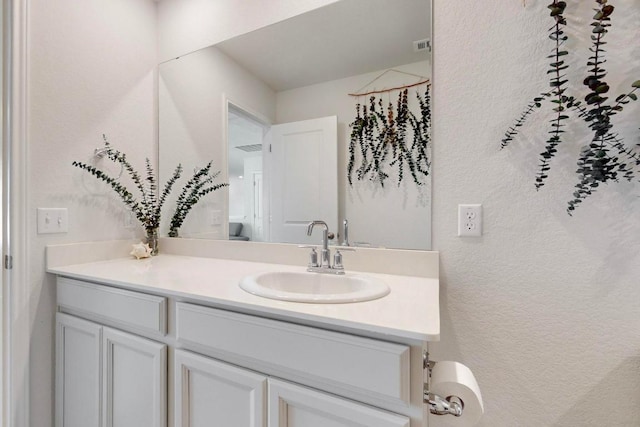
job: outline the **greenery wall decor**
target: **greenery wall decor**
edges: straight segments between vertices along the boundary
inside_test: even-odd
[[[107,184],[119,195],[122,200],[144,227],[148,240],[157,240],[157,232],[160,225],[162,209],[175,184],[181,177],[184,168],[179,164],[175,169],[172,175],[165,185],[162,192],[158,195],[158,185],[156,176],[149,159],[145,159],[145,166],[146,172],[144,177],[138,173],[128,160],[125,154],[113,148],[103,134],[106,156],[112,161],[121,165],[133,182],[139,194],[136,196],[119,181],[119,177],[114,178],[101,170],[86,163],[74,161],[72,165],[81,169]],[[177,200],[175,209],[170,224],[170,235],[174,237],[178,235],[178,228],[182,225],[190,209],[204,196],[229,184],[225,183],[212,184],[220,172],[211,173],[212,162],[209,162],[205,167],[196,169],[193,176],[184,186]],[[157,248],[153,247],[153,256],[157,252]]]
[[[356,103],[356,119],[349,125],[352,129],[349,147],[348,182],[352,187],[354,174],[357,180],[369,179],[383,186],[389,177],[390,168],[397,168],[397,183],[399,187],[406,174],[410,175],[416,185],[425,185],[425,179],[429,174],[430,162],[428,151],[430,144],[431,117],[430,102],[430,85],[427,84],[423,95],[416,91],[416,96],[420,110],[416,115],[410,110],[408,100],[408,89],[400,90],[395,108],[390,101],[385,111],[382,99],[371,96],[368,104]]]
[[[622,94],[611,100],[609,96],[610,87],[606,80],[607,72],[604,67],[605,61],[605,37],[612,25],[611,18],[615,8],[606,0],[595,0],[595,13],[591,22],[590,55],[587,61],[587,75],[582,83],[588,90],[582,100],[569,93],[570,87],[567,72],[569,65],[567,58],[570,54],[565,45],[568,39],[565,29],[567,23],[565,16],[568,2],[555,0],[548,5],[553,24],[549,31],[549,38],[553,43],[552,51],[548,58],[550,62],[548,72],[550,89],[533,98],[512,126],[507,130],[501,144],[501,148],[507,147],[519,133],[520,129],[533,112],[541,108],[544,103],[549,103],[552,108],[554,118],[549,122],[548,135],[543,151],[539,155],[539,167],[535,181],[536,189],[542,188],[548,176],[552,160],[567,137],[565,129],[568,120],[574,117],[581,119],[591,132],[590,140],[582,144],[577,166],[578,183],[568,204],[567,211],[570,215],[582,201],[594,192],[602,184],[616,182],[621,178],[631,181],[635,174],[635,169],[640,163],[640,154],[635,147],[629,148],[619,133],[615,131],[611,118],[622,111],[629,102],[637,100],[637,92],[640,87],[640,80],[633,82],[628,92]]]

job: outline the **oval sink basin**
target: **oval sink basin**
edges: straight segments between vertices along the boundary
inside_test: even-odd
[[[287,301],[311,303],[347,303],[373,300],[387,295],[390,291],[389,287],[382,281],[367,276],[351,275],[338,275],[314,273],[290,272],[268,272],[243,278],[239,284],[242,289],[252,294],[267,298]]]

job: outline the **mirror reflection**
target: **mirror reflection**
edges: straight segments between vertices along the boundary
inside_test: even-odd
[[[406,177],[398,183],[398,168],[387,165],[385,171],[391,177],[383,184],[370,178],[348,180],[351,138],[357,114],[356,105],[369,105],[371,95],[384,117],[398,113],[399,90],[388,90],[408,86],[408,110],[420,112],[417,94],[424,95],[431,72],[430,40],[431,34],[430,0],[343,0],[161,64],[159,68],[160,175],[165,180],[178,162],[188,171],[213,159],[216,170],[220,170],[220,182],[228,182],[230,187],[210,194],[196,205],[179,231],[181,237],[318,244],[319,236],[306,234],[306,224],[313,219],[323,220],[336,235],[332,244],[429,250],[430,244],[430,175],[421,186]],[[394,152],[397,143],[380,139],[381,143]]]

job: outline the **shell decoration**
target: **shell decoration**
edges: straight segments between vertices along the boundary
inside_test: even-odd
[[[152,251],[148,244],[140,242],[140,243],[132,245],[132,250],[129,254],[136,257],[136,259],[140,259],[147,258],[151,256]]]

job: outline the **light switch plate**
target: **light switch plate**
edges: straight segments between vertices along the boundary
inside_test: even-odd
[[[37,233],[41,234],[64,233],[68,232],[68,212],[67,208],[37,208]]]
[[[211,211],[211,225],[213,226],[217,226],[222,225],[222,211],[217,209]]]

